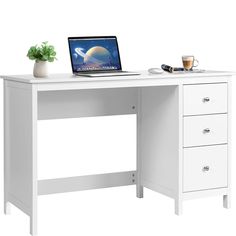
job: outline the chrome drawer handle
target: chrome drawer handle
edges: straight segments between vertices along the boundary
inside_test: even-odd
[[[202,169],[203,172],[205,172],[209,171],[210,167],[208,166],[204,166]]]
[[[205,103],[210,101],[210,98],[208,97],[204,97],[202,101]]]
[[[203,131],[204,134],[210,133],[210,129],[209,128],[205,128]]]

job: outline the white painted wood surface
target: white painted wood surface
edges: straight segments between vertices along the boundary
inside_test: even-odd
[[[132,185],[136,184],[136,171],[129,171],[125,172],[122,172],[102,174],[83,176],[54,179],[44,180],[39,180],[38,185],[38,195],[44,195],[49,194],[69,192],[86,190],[102,188],[114,187]]]
[[[219,113],[221,117],[226,116],[226,121],[220,122],[224,125],[217,124],[219,125],[214,124],[219,130],[212,136],[215,136],[205,140],[205,144],[204,143],[202,138],[200,138],[200,147],[188,148],[184,148],[184,151],[194,150],[193,155],[189,152],[190,159],[184,159],[188,161],[189,172],[191,172],[190,177],[185,173],[187,168],[184,169],[183,181],[187,184],[186,189],[191,191],[183,192],[183,199],[185,200],[208,196],[223,195],[223,205],[225,208],[229,208],[231,203],[231,188],[230,186],[231,182],[230,178],[231,166],[231,155],[230,153],[231,139],[231,80],[229,77],[226,83],[217,83],[205,84],[185,85],[184,102],[185,110],[184,112],[186,116],[194,119],[193,117],[199,118],[203,117],[205,119],[208,115],[215,117]],[[198,177],[197,166],[199,163],[211,160],[213,163],[214,168],[212,173],[209,172],[205,179]],[[205,159],[201,156],[197,159],[198,164],[193,161],[191,163],[190,161],[194,154],[201,153],[200,149],[211,150],[205,153]],[[226,147],[224,151],[221,150],[220,152],[216,154],[218,158],[214,159],[213,150],[218,148],[222,146]],[[227,145],[215,145],[218,141],[227,143]],[[210,146],[203,146],[208,142],[211,140]],[[188,132],[191,133],[191,126]],[[195,123],[199,126],[199,121]],[[197,135],[191,137],[201,137]],[[188,142],[190,140],[186,137],[185,137]],[[226,123],[228,126],[224,127]],[[221,152],[221,159],[219,156]],[[211,176],[216,175],[214,178]],[[195,171],[195,177],[193,176]],[[226,187],[219,187],[224,186]]]
[[[205,84],[189,85],[185,85],[184,88],[184,115],[195,115],[221,113],[227,113],[227,83],[218,83],[214,84]]]
[[[138,89],[137,106],[137,113],[136,126],[137,134],[136,141],[137,149],[136,147],[137,152],[136,165],[137,172],[136,185],[136,194],[137,198],[143,198],[144,190],[143,186],[141,182],[142,172],[141,173],[142,167],[142,162],[141,151],[142,147],[141,136],[142,118],[142,88],[140,88]]]
[[[9,140],[10,142],[9,135],[10,130],[9,123],[9,99],[9,92],[6,87],[7,81],[4,81],[4,213],[6,214],[10,214],[10,205],[8,201],[9,201],[9,194],[10,169],[9,170],[10,166],[9,160],[10,162],[9,155],[10,150],[9,145]]]
[[[175,214],[177,215],[181,215],[183,212],[183,148],[182,150],[183,144],[183,118],[182,120],[183,114],[183,85],[179,85],[181,86],[178,86],[178,104],[179,102],[178,109],[178,119],[179,124],[178,122],[179,129],[178,132],[178,148],[179,146],[178,154],[177,175],[176,183],[177,187],[175,199]]]
[[[228,159],[228,172],[227,170],[228,178],[228,190],[227,194],[223,195],[223,207],[229,209],[231,206],[231,200],[232,196],[231,189],[231,182],[232,160],[231,162],[232,158],[232,87],[231,82],[232,84],[231,78],[228,79],[227,88],[227,105],[228,115],[227,119],[228,125],[228,133],[227,131],[228,139],[228,146],[227,144],[228,150],[227,149]]]
[[[218,144],[227,143],[227,114],[218,114],[216,115],[196,116],[192,116],[184,117],[184,147],[196,146],[207,145],[211,145]]]
[[[45,92],[38,92],[38,120],[53,119],[73,118],[80,117],[105,116],[108,115],[132,114],[136,114],[137,100],[137,89],[133,88],[120,88],[116,89],[110,89],[88,90],[49,91]]]
[[[141,148],[140,152],[141,158],[141,182],[143,186],[159,192],[165,193],[170,196],[175,197],[177,192],[178,184],[177,186],[178,174],[179,146],[179,119],[183,119],[179,115],[179,105],[178,86],[164,86],[160,87],[142,88],[141,117],[141,131],[140,136]]]
[[[172,74],[167,72],[159,75],[150,74],[145,71],[141,71],[139,76],[132,76],[110,77],[99,77],[95,78],[81,77],[76,77],[70,74],[54,74],[50,75],[50,77],[42,79],[37,79],[30,75],[23,75],[1,76],[2,78],[11,82],[15,81],[22,86],[33,83],[33,84],[37,84],[38,91],[71,90],[95,89],[108,88],[121,88],[140,87],[157,86],[176,85],[183,84],[190,85],[188,84],[215,83],[222,83],[227,82],[227,78],[233,74],[232,72],[227,72],[207,71],[203,73],[177,73]]]
[[[230,193],[229,188],[218,188],[214,189],[208,189],[196,191],[185,192],[183,195],[183,200],[191,200],[199,198],[209,197],[216,196],[224,196],[229,194]]]
[[[227,77],[222,76],[218,76],[212,77],[211,76],[205,77],[195,77],[191,78],[187,77],[182,78],[180,77],[175,77],[174,75],[170,75],[167,77],[159,77],[161,78],[151,76],[131,79],[126,78],[126,79],[113,80],[97,81],[98,80],[92,81],[88,80],[83,82],[68,81],[68,83],[64,82],[60,83],[41,83],[37,84],[38,91],[50,91],[67,90],[102,89],[107,88],[111,89],[112,88],[131,88],[144,87],[167,86],[171,86],[183,84],[190,85],[188,84],[211,83],[222,83],[227,81]]]
[[[29,89],[18,88],[9,86],[7,80],[4,84],[5,96],[5,127],[6,131],[5,138],[5,175],[6,179],[5,186],[5,203],[9,201],[31,217],[31,234],[34,235],[37,231],[37,153],[36,149],[37,127],[37,92],[34,85]]]
[[[164,79],[164,81],[168,81],[165,79],[173,79],[178,81],[178,79],[183,80],[189,84],[198,82],[193,78],[199,79],[199,83],[207,83],[209,77],[215,77],[215,83],[223,80],[217,78],[219,77],[223,78],[227,76],[231,76],[235,73],[224,71],[206,71],[202,73],[185,73],[187,72],[179,73],[171,73],[165,72],[161,74],[151,74],[146,71],[138,71],[141,75],[129,76],[124,76],[102,77],[91,77],[75,76],[71,74],[52,74],[46,78],[36,78],[29,74],[27,75],[1,75],[1,77],[7,80],[15,81],[25,83],[45,84],[52,83],[58,84],[63,83],[74,83],[74,82],[82,84],[85,83],[93,83],[97,82],[101,84],[104,82],[108,82],[115,81],[119,82],[126,81],[124,82],[132,81],[137,82],[137,80],[144,80],[148,81],[150,79],[154,79],[158,82],[160,80]],[[204,77],[204,80],[200,79]]]
[[[227,182],[228,178],[227,173],[227,166],[228,162],[227,157],[227,145],[216,145],[212,146],[208,146],[189,148],[184,148],[184,166],[183,170],[184,184],[183,192],[191,191],[195,191],[214,188],[220,188],[227,187]]]
[[[143,186],[171,197],[175,200],[175,213],[179,215],[182,213],[183,200],[193,199],[199,197],[219,195],[223,196],[223,206],[229,209],[231,197],[231,183],[230,179],[231,165],[230,150],[231,142],[230,121],[231,113],[230,76],[234,73],[209,71],[204,73],[194,74],[172,74],[152,75],[142,72],[140,76],[110,77],[100,78],[74,77],[70,75],[53,75],[46,79],[36,79],[29,75],[24,76],[4,76],[4,177],[4,212],[9,213],[9,201],[30,216],[31,235],[37,234],[37,195],[125,185],[136,184],[137,197],[143,197]],[[48,180],[37,180],[37,119],[50,119],[107,115],[120,115],[122,114],[137,114],[137,170],[120,173],[115,173]],[[198,166],[203,165],[207,160],[216,171],[205,181],[199,177]],[[210,103],[203,108],[202,99],[210,96]],[[223,151],[211,151],[224,146]],[[205,128],[211,129],[208,133],[202,133]],[[203,152],[198,150],[209,150]]]

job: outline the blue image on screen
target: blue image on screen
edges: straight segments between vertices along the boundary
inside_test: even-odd
[[[93,38],[95,39],[69,39],[71,57],[73,69],[74,72],[86,71],[103,70],[120,70],[121,68],[119,55],[117,45],[116,38],[108,38],[100,39]]]

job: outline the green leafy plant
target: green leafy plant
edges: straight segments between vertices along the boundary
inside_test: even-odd
[[[52,62],[57,59],[56,56],[56,52],[54,46],[50,45],[48,45],[48,42],[41,42],[43,43],[39,46],[37,45],[30,47],[29,51],[28,49],[27,57],[32,60],[36,60],[36,62],[41,61],[45,61]]]

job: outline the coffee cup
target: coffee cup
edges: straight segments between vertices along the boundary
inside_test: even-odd
[[[197,67],[199,63],[197,59],[193,58],[195,57],[190,55],[184,55],[186,56],[182,56],[183,68],[184,66],[185,71],[189,71],[193,69],[193,67]]]

